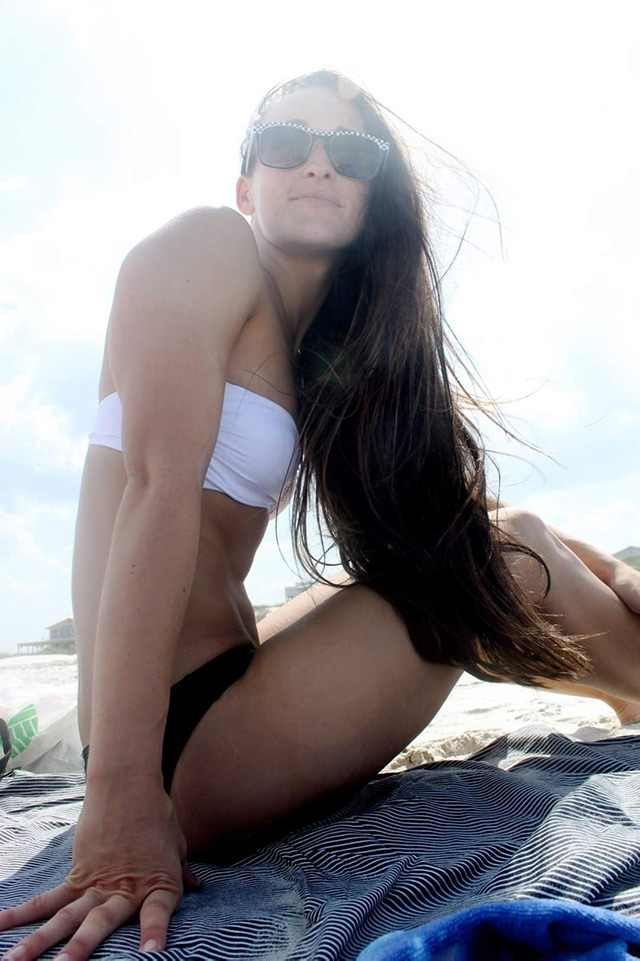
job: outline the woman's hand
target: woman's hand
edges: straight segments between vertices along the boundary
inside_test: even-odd
[[[12,961],[17,948],[23,949],[19,961],[33,961],[58,942],[66,941],[60,953],[71,961],[85,961],[111,933],[140,913],[140,950],[164,950],[170,918],[181,899],[185,887],[198,888],[199,883],[186,864],[186,842],[171,800],[159,783],[138,779],[134,783],[88,794],[74,832],[72,871],[61,885],[22,904],[0,912],[0,930],[46,920],[44,925],[29,935],[4,956]]]
[[[608,580],[608,585],[618,596],[629,609],[636,614],[640,614],[640,572],[623,563],[621,563],[615,566],[613,577]]]

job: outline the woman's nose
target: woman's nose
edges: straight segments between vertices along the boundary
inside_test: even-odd
[[[326,143],[321,140],[317,140],[305,161],[304,166],[313,169],[333,169],[328,155]]]

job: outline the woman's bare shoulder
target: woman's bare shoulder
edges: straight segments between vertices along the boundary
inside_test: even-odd
[[[131,252],[163,244],[182,243],[186,240],[206,244],[220,242],[243,243],[257,252],[254,235],[250,225],[243,215],[229,206],[199,206],[188,209],[178,214],[144,237],[134,245]]]
[[[198,296],[201,303],[208,303],[214,294],[218,302],[225,292],[231,297],[240,298],[250,313],[260,297],[264,282],[264,276],[254,235],[250,225],[243,215],[227,206],[200,206],[185,210],[145,236],[133,246],[124,259],[121,274],[135,272],[136,279],[147,276],[166,299],[171,299],[171,292],[188,291],[191,300]]]
[[[138,243],[125,258],[118,278],[107,333],[110,374],[123,406],[122,450],[128,476],[186,479],[201,488],[215,440],[212,426],[220,421],[223,385],[229,359],[260,292],[253,280],[255,271],[245,227],[230,209],[198,208],[180,215]]]

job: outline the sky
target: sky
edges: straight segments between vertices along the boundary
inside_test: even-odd
[[[0,652],[14,652],[18,643],[43,639],[48,626],[71,615],[71,571],[75,517],[88,436],[95,413],[106,326],[119,265],[134,244],[177,214],[196,205],[234,206],[240,142],[258,100],[273,84],[320,67],[338,68],[395,113],[434,195],[432,228],[444,274],[445,317],[489,395],[500,402],[510,430],[545,454],[512,440],[483,417],[477,422],[500,470],[503,498],[536,511],[546,522],[612,553],[640,542],[640,363],[639,302],[640,142],[635,119],[640,82],[640,7],[632,2],[438,2],[411,0],[395,5],[327,0],[315,8],[288,1],[252,8],[182,0],[179,4],[128,0],[96,5],[80,0],[5,0],[0,9],[0,414]],[[254,604],[280,603],[286,586],[298,580],[289,544],[287,514],[268,530],[246,584]]]

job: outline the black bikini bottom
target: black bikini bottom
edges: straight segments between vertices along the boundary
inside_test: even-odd
[[[228,687],[245,673],[256,650],[250,643],[230,648],[173,684],[170,690],[170,699],[163,743],[162,764],[165,791],[169,794],[172,780],[179,758],[191,734],[208,709]],[[86,773],[89,750],[89,744],[82,751],[83,765]]]

